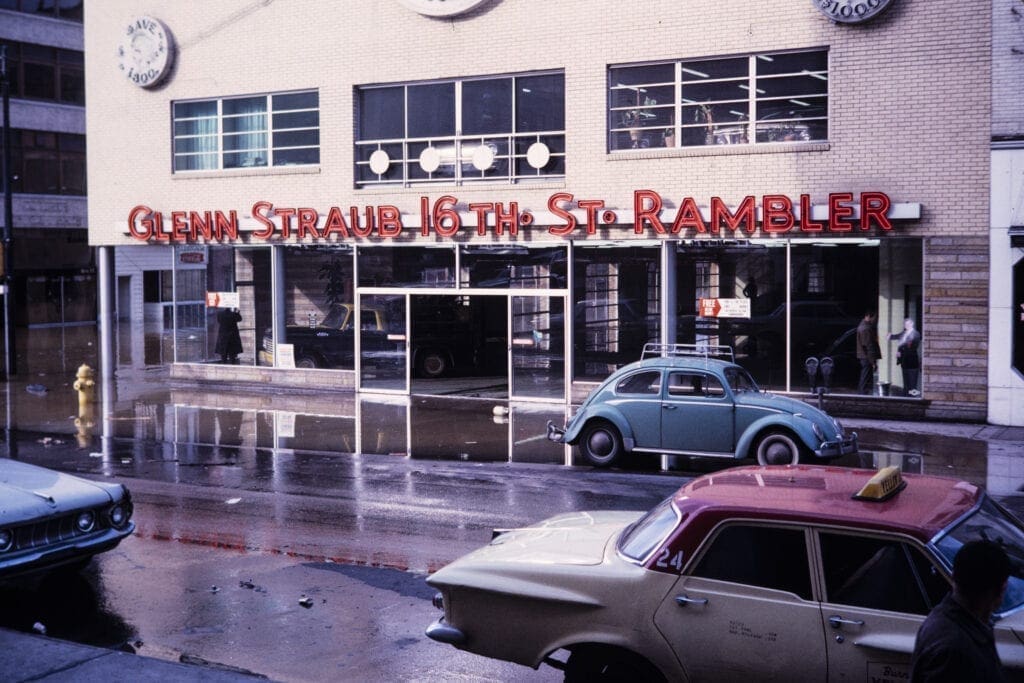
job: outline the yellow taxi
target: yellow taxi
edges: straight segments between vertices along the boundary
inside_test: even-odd
[[[723,681],[906,681],[917,629],[927,614],[951,588],[952,559],[963,544],[981,538],[1000,542],[1014,567],[995,628],[998,651],[1010,680],[1024,677],[1024,526],[981,489],[963,481],[924,475],[902,475],[896,467],[875,471],[821,466],[750,466],[698,477],[648,512],[581,512],[558,516],[525,528],[496,531],[492,542],[432,574],[427,582],[440,591],[434,601],[444,614],[426,629],[428,637],[467,651],[536,668],[546,664],[565,671],[566,680]]]

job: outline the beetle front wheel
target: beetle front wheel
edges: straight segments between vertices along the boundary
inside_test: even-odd
[[[616,463],[621,457],[624,451],[622,437],[616,428],[610,423],[603,421],[596,421],[587,425],[584,429],[579,442],[580,451],[588,463],[597,467],[609,467]]]
[[[756,457],[759,465],[798,465],[800,454],[800,447],[794,439],[788,434],[780,432],[770,432],[759,440],[756,450]]]

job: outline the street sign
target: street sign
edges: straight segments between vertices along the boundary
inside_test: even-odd
[[[701,298],[699,301],[699,316],[704,317],[727,318],[750,318],[751,314],[751,303],[749,298]]]

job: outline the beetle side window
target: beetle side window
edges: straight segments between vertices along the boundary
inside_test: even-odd
[[[827,602],[874,609],[925,615],[940,601],[951,587],[936,567],[917,549],[897,540],[872,537],[860,537],[847,534],[820,533],[820,538]]]
[[[660,371],[646,371],[630,375],[622,379],[616,386],[615,390],[616,394],[636,394],[657,395],[660,391],[660,379],[661,375]]]
[[[714,539],[693,573],[694,576],[790,592],[808,601],[812,596],[811,583],[804,531],[800,529],[745,525],[737,525],[725,527]]]
[[[668,383],[668,394],[673,397],[703,397],[719,398],[725,395],[724,389],[717,377],[697,372],[670,372]]]

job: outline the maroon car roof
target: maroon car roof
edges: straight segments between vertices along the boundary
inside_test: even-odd
[[[935,476],[903,474],[906,488],[883,502],[859,500],[852,498],[876,472],[872,470],[813,466],[784,466],[766,467],[752,466],[731,469],[701,477],[682,487],[675,496],[675,504],[685,517],[683,527],[690,527],[696,520],[701,520],[692,531],[702,533],[722,519],[740,517],[850,526],[906,533],[926,542],[973,507],[984,494],[980,488],[967,482]]]

